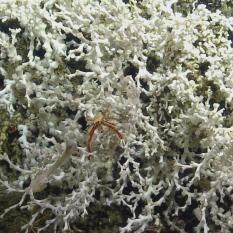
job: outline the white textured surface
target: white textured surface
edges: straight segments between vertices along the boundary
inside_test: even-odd
[[[65,223],[63,232],[69,229],[71,222],[88,213],[87,208],[91,202],[95,202],[94,194],[97,189],[101,192],[100,204],[105,205],[115,203],[127,206],[133,215],[119,232],[142,232],[154,218],[157,222],[156,208],[164,204],[168,207],[161,213],[165,222],[172,228],[185,233],[181,226],[177,226],[173,217],[188,208],[194,200],[199,204],[194,213],[200,222],[196,227],[196,232],[208,232],[207,219],[212,221],[221,228],[221,232],[232,232],[233,212],[230,207],[226,214],[218,205],[226,196],[232,198],[233,177],[232,172],[232,118],[231,114],[233,91],[233,51],[231,43],[228,39],[228,32],[232,30],[233,19],[224,17],[220,12],[211,13],[202,4],[185,17],[172,11],[172,4],[177,1],[150,0],[128,5],[119,0],[109,1],[76,0],[70,1],[59,0],[41,1],[13,0],[0,2],[0,18],[2,22],[12,19],[18,19],[21,29],[11,29],[11,35],[0,31],[0,46],[1,50],[0,71],[5,77],[5,88],[0,91],[0,105],[6,107],[11,116],[17,112],[14,107],[18,97],[13,94],[12,85],[25,85],[27,104],[22,104],[27,111],[28,119],[18,127],[20,134],[19,141],[23,151],[22,167],[11,163],[5,153],[0,157],[10,163],[12,168],[22,173],[19,179],[11,183],[2,175],[2,182],[9,191],[19,191],[30,195],[31,202],[23,203],[24,206],[39,205],[39,212],[49,208],[57,217],[48,222],[44,229],[50,224],[61,227],[61,222]],[[91,118],[101,111],[116,123],[116,127],[125,136],[121,142],[109,130],[98,130],[95,135],[93,150],[93,155],[89,161],[86,150],[87,130],[83,130],[77,120],[82,116]],[[50,196],[42,200],[37,200],[32,193],[43,189],[48,181],[62,190],[73,190],[58,201],[51,200]],[[27,57],[22,57],[17,51],[20,38],[26,39]],[[185,205],[179,206],[173,194],[179,190]],[[8,74],[5,68],[6,63],[16,67],[12,75]],[[30,176],[33,183],[23,191],[22,184]],[[145,204],[138,215],[135,211],[140,200]],[[35,56],[35,51],[43,48],[45,55],[40,57]],[[77,146],[66,152],[71,140],[77,142]],[[129,184],[133,187],[129,195],[124,190]],[[100,176],[97,171],[104,168],[106,172]],[[33,137],[35,127],[39,132],[37,137]],[[75,68],[70,68],[70,61],[77,64]],[[202,182],[209,183],[203,189]],[[34,214],[30,224],[37,218]],[[207,69],[202,74],[201,66]],[[63,156],[70,158],[66,162]],[[113,182],[113,175],[118,178]],[[119,168],[114,170],[115,163]],[[132,78],[132,70],[136,74]],[[27,231],[27,226],[22,228]]]

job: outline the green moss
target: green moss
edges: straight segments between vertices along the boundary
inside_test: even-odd
[[[6,79],[12,80],[12,75],[16,73],[15,72],[16,69],[19,65],[19,63],[4,62],[2,66],[3,66],[3,67],[6,72]]]
[[[211,188],[211,184],[210,180],[203,176],[202,175],[198,184],[202,192],[208,192]]]
[[[152,16],[151,15],[148,11],[148,10],[141,2],[137,2],[138,6],[137,6],[140,10],[139,14],[141,14],[139,15],[145,18],[148,19]]]
[[[5,108],[0,108],[0,114],[1,118],[0,125],[0,142],[1,140],[0,149],[0,153],[2,154],[7,153],[12,162],[17,163],[21,161],[22,155],[22,149],[18,141],[19,134],[18,129],[18,124],[23,121],[22,120],[21,116],[19,113],[14,115],[10,118],[9,114]],[[10,169],[7,163],[1,162],[0,160],[0,168],[3,172],[4,174],[8,176],[9,180],[14,180],[17,176],[17,172]]]
[[[29,216],[25,213],[23,212],[18,209],[14,209],[5,215],[3,219],[0,219],[0,226],[1,232],[10,233],[17,233],[21,232],[20,228],[27,223],[29,219],[28,220]],[[11,193],[6,195],[6,194],[0,187],[0,214],[2,214],[4,210],[5,209],[14,204],[19,202],[20,198],[21,198],[21,194],[17,193]]]
[[[15,45],[17,52],[17,54],[21,56],[23,62],[27,62],[29,59],[28,60],[29,44],[30,44],[29,40],[24,37],[23,35],[23,31],[21,31],[21,32],[17,34],[17,41]]]
[[[197,7],[197,5],[204,4],[208,10],[212,11],[210,12],[215,12],[218,10],[220,10],[225,16],[229,17],[233,15],[233,2],[231,1],[225,2],[227,1],[217,0],[198,0],[200,1],[192,0],[178,0],[178,2],[174,4],[173,5],[173,10],[176,12],[182,13],[185,17],[186,16],[190,13],[191,13],[193,4],[195,4],[195,7]]]
[[[177,3],[173,4],[173,9],[175,12],[182,13],[182,15],[187,16],[190,12],[191,14],[193,3],[196,1],[194,0],[179,0]]]
[[[9,115],[6,109],[4,108],[0,108],[0,114],[1,118],[0,125],[0,141],[2,141],[4,143],[7,139],[7,131],[10,125],[9,116]]]

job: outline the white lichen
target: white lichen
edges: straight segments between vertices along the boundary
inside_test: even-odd
[[[43,226],[38,227],[38,232],[46,230],[50,225],[54,225],[54,231],[64,232],[70,230],[83,216],[88,215],[88,208],[91,203],[106,206],[119,205],[130,210],[126,225],[118,228],[120,232],[143,232],[156,221],[160,220],[156,227],[165,225],[171,230],[187,233],[188,223],[183,216],[188,212],[198,221],[191,226],[197,232],[209,232],[215,228],[220,232],[230,233],[233,229],[233,211],[227,202],[232,202],[233,193],[232,163],[233,159],[232,138],[233,58],[232,37],[233,18],[224,16],[220,11],[211,12],[203,5],[199,5],[194,0],[192,10],[185,16],[174,10],[178,0],[150,0],[138,1],[132,0],[127,4],[120,0],[107,1],[77,0],[68,1],[60,0],[13,0],[0,2],[0,20],[6,29],[0,29],[0,73],[4,80],[4,85],[0,86],[0,106],[8,111],[11,117],[19,113],[22,118],[17,130],[19,135],[16,139],[20,146],[23,155],[13,161],[15,154],[7,154],[0,142],[1,159],[6,161],[12,169],[20,173],[19,177],[8,179],[5,169],[0,170],[0,179],[7,192],[22,192],[21,200],[1,213],[2,218],[11,210],[18,207],[32,211],[32,219],[21,229],[26,232],[47,209],[52,213]],[[123,135],[121,143],[110,130],[99,131],[95,133],[92,156],[90,157],[86,149],[88,134],[85,121],[95,116],[100,111],[112,121]],[[60,189],[57,198],[52,196],[53,188]],[[46,197],[42,199],[36,194],[45,192]]]

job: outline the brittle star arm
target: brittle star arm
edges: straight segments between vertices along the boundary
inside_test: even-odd
[[[118,131],[114,125],[114,124],[111,123],[107,121],[103,121],[102,124],[109,128],[115,133],[116,133],[119,138],[122,139],[123,137],[123,135]]]
[[[93,125],[90,130],[88,139],[87,144],[87,149],[88,153],[91,153],[92,151],[92,143],[95,130],[100,126],[99,122],[94,124]]]

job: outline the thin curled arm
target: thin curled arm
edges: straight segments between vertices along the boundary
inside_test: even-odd
[[[123,135],[113,126],[115,125],[107,121],[103,121],[102,124],[109,128],[115,133],[116,133],[119,138],[119,139],[123,139]]]
[[[95,130],[100,126],[99,122],[98,122],[96,123],[92,126],[90,130],[88,139],[87,144],[87,149],[88,153],[91,153],[92,151],[91,147],[92,149],[92,143]]]
[[[118,130],[115,125],[116,124],[110,123],[112,122],[107,121],[103,114],[100,111],[99,114],[98,112],[93,120],[93,124],[92,124],[88,133],[87,146],[87,152],[90,153],[92,152],[92,145],[94,133],[96,129],[102,125],[107,127],[111,129],[118,137],[120,139],[124,138],[123,137],[123,136]]]

